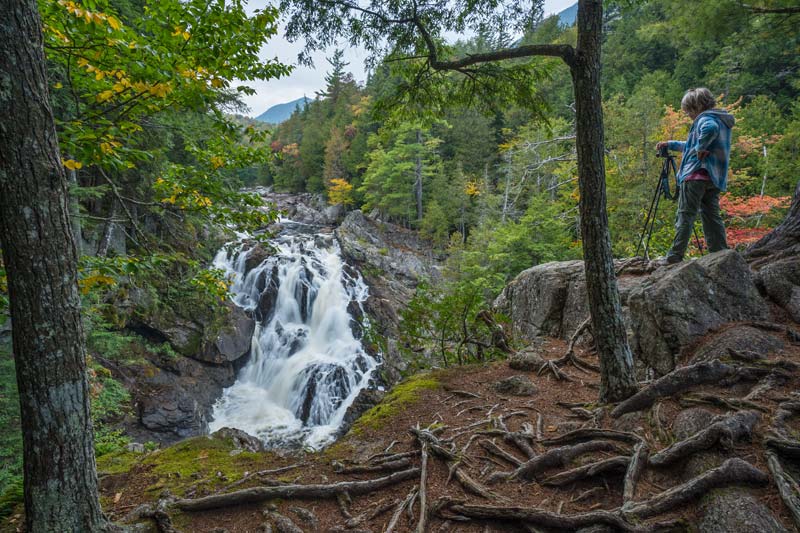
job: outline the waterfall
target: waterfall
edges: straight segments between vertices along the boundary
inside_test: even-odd
[[[368,295],[368,289],[361,276],[343,263],[338,244],[329,234],[308,235],[294,231],[286,233],[271,241],[275,251],[259,265],[246,272],[247,259],[254,249],[233,251],[224,248],[216,256],[213,266],[226,270],[232,282],[230,290],[234,303],[252,312],[258,322],[253,336],[250,361],[241,370],[234,385],[225,390],[213,409],[213,421],[208,425],[211,432],[227,426],[237,428],[258,437],[269,446],[307,446],[318,449],[333,440],[347,409],[367,383],[378,362],[365,351],[360,340],[361,328],[349,310],[365,318],[362,305]]]

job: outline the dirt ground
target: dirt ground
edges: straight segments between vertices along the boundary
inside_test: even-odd
[[[422,438],[412,434],[411,428],[420,428],[454,454],[449,460],[440,455],[429,441],[425,484],[428,531],[490,532],[513,531],[558,531],[564,528],[532,528],[519,520],[466,520],[447,509],[455,502],[506,507],[534,508],[566,516],[598,510],[616,510],[622,505],[624,468],[557,487],[543,484],[544,477],[615,456],[631,454],[632,445],[620,441],[614,450],[587,453],[566,465],[548,470],[534,480],[489,480],[493,474],[514,471],[514,463],[529,460],[524,449],[509,436],[521,433],[535,456],[555,447],[546,440],[580,428],[603,428],[633,433],[645,441],[653,454],[674,442],[671,425],[678,411],[696,404],[719,414],[729,413],[756,383],[738,383],[732,387],[702,386],[675,397],[663,398],[647,409],[615,419],[610,416],[611,406],[598,406],[599,375],[568,365],[561,368],[571,379],[557,380],[551,372],[518,371],[501,362],[431,371],[428,377],[437,381],[436,387],[422,387],[387,416],[368,423],[359,423],[333,446],[321,452],[308,452],[248,454],[237,467],[215,472],[204,467],[203,449],[172,474],[169,465],[137,460],[129,470],[104,477],[102,484],[104,506],[111,517],[119,521],[138,505],[162,498],[199,497],[260,486],[286,484],[326,484],[379,478],[420,466]],[[420,494],[408,500],[420,486],[421,474],[415,471],[409,479],[350,498],[283,498],[195,512],[168,511],[176,531],[231,533],[265,531],[290,531],[386,531],[390,521],[397,515],[394,531],[416,531],[420,518]],[[751,439],[720,451],[723,457],[740,457],[763,472],[768,472],[762,440],[780,403],[795,398],[800,371],[792,371],[789,381],[773,387],[750,404],[763,413]],[[645,468],[632,500],[644,500],[686,481],[683,462],[668,468]],[[767,505],[788,530],[795,530],[790,515],[780,498],[773,480],[768,485],[751,489],[758,500]],[[689,503],[639,524],[680,520],[674,530],[689,530],[697,518],[697,506]],[[530,396],[516,396],[497,392],[493,385],[506,378],[521,374],[529,377],[537,390]],[[770,360],[800,364],[800,345],[788,341],[784,349],[770,356]],[[365,466],[372,468],[397,453],[398,468],[362,473],[342,473],[341,468]],[[549,339],[539,350],[543,357],[556,360],[565,353],[566,343]],[[283,468],[292,467],[274,474],[254,475],[250,472]],[[596,358],[580,350],[578,354],[587,362],[597,364]],[[507,459],[490,452],[489,448],[507,453]],[[292,529],[286,518],[301,529]]]

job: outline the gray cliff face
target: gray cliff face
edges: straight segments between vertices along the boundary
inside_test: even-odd
[[[345,258],[349,264],[358,267],[370,290],[370,296],[366,302],[365,309],[373,325],[387,340],[382,373],[389,383],[397,382],[406,365],[396,348],[396,340],[401,311],[413,297],[417,285],[424,280],[435,280],[440,278],[437,260],[432,254],[430,248],[415,232],[387,223],[375,220],[358,211],[351,211],[344,219],[335,232]]]
[[[728,250],[676,265],[657,269],[643,268],[626,269],[619,277],[619,287],[630,344],[640,364],[653,369],[659,375],[669,372],[690,345],[705,335],[729,322],[767,319],[768,306],[758,292],[748,265],[736,251]],[[494,306],[511,317],[514,333],[525,340],[545,335],[568,339],[588,314],[582,260],[538,265],[519,274],[495,301]]]

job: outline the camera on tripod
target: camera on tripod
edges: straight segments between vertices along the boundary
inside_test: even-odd
[[[666,144],[660,146],[657,151],[657,157],[665,158],[669,158],[668,148]]]

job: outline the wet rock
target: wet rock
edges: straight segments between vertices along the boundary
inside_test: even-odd
[[[342,434],[346,432],[360,416],[379,403],[384,397],[386,393],[371,387],[368,387],[361,390],[347,410],[343,418],[342,427],[340,431]]]
[[[526,349],[518,352],[509,357],[508,362],[509,367],[515,370],[536,372],[547,362],[538,353],[529,349]]]
[[[528,377],[523,375],[515,375],[500,381],[493,385],[493,389],[497,392],[503,394],[509,394],[519,396],[531,396],[538,393],[538,389]]]
[[[256,322],[242,309],[232,304],[228,304],[228,314],[221,330],[212,342],[205,342],[200,352],[191,357],[201,361],[216,364],[231,363],[238,360],[249,352]]]
[[[636,354],[661,376],[674,369],[677,359],[685,348],[698,338],[728,322],[767,318],[767,307],[753,283],[748,265],[736,251],[727,250],[709,255],[671,267],[665,267],[658,270],[632,291],[628,299],[632,330],[631,345]]]
[[[784,341],[762,330],[748,326],[738,326],[726,330],[716,335],[706,336],[690,361],[690,364],[717,359],[730,358],[730,350],[757,359],[762,359],[771,354],[784,348]]]
[[[328,420],[328,415],[337,409],[350,392],[350,385],[346,369],[338,365],[332,364],[318,364],[306,370],[308,376],[305,390],[301,392],[304,398],[295,415],[306,425],[318,425]],[[325,401],[319,401],[320,395],[324,395]]]
[[[249,452],[259,452],[264,450],[263,444],[258,438],[248,434],[241,430],[233,428],[225,427],[211,434],[215,437],[232,441],[234,448],[232,452],[232,456],[236,452],[248,451]]]
[[[755,282],[760,291],[785,310],[794,321],[800,323],[800,257],[795,256],[770,263],[762,267],[754,276]]]
[[[247,253],[247,256],[245,260],[245,274],[248,273],[255,268],[261,265],[271,254],[269,248],[263,244],[258,242],[253,242],[245,245],[241,253]]]
[[[278,266],[276,265],[271,269],[264,272],[264,285],[260,288],[261,292],[255,312],[256,319],[261,322],[265,322],[271,318],[276,305],[279,287],[279,275]]]
[[[205,421],[199,405],[189,392],[179,385],[175,385],[161,390],[140,399],[139,406],[139,420],[144,427],[150,430],[165,433],[173,433],[177,436],[183,438],[201,434],[204,430]]]
[[[234,384],[236,374],[232,365],[207,365],[186,357],[173,357],[163,356],[153,361],[159,366],[148,366],[142,369],[137,377],[136,386],[131,388],[136,415],[136,419],[126,426],[126,432],[134,439],[142,441],[154,441],[162,443],[170,443],[179,439],[204,434],[207,430],[207,424],[214,403],[220,396],[224,388]]]

